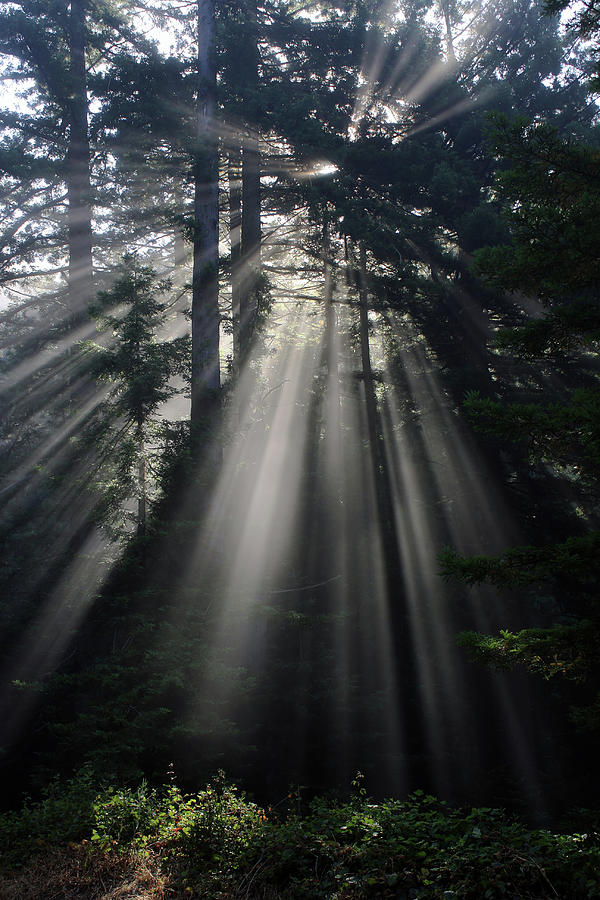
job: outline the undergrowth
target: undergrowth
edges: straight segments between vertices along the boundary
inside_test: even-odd
[[[88,773],[65,783],[54,782],[42,800],[0,817],[0,849],[3,857],[0,896],[9,900],[43,900],[51,898],[203,898],[274,898],[348,900],[355,898],[393,898],[399,900],[430,898],[534,900],[600,898],[600,836],[589,815],[584,833],[559,834],[525,827],[500,810],[488,808],[458,810],[418,791],[406,800],[371,801],[357,780],[353,797],[347,801],[318,797],[306,805],[293,793],[276,808],[262,808],[225,781],[221,772],[203,791],[186,796],[172,783],[159,790],[143,783],[138,788],[97,787]]]

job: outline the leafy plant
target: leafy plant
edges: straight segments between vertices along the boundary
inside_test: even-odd
[[[108,856],[147,857],[154,870],[162,872],[174,897],[222,898],[248,896],[279,898],[409,898],[459,897],[472,900],[518,897],[522,900],[568,897],[572,900],[600,897],[600,838],[595,814],[578,810],[574,819],[585,827],[567,835],[527,827],[496,808],[457,809],[419,791],[405,800],[370,800],[358,775],[350,799],[314,798],[303,813],[298,811],[294,791],[274,808],[263,808],[246,798],[220,773],[198,794],[184,795],[173,782],[159,789],[142,782],[137,788],[109,787],[95,792],[90,774],[86,772],[61,787],[57,782],[42,801],[1,817],[5,867],[25,863],[34,855],[45,854],[71,840],[82,840],[92,866]],[[74,881],[81,856],[74,855],[72,876]]]

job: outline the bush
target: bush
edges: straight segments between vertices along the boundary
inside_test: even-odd
[[[83,770],[65,783],[56,777],[44,790],[42,801],[35,802],[27,799],[20,811],[0,814],[0,858],[5,867],[21,864],[31,856],[49,847],[53,847],[73,841],[79,841],[89,836],[93,824],[94,814],[93,804],[98,791],[98,782],[89,770]]]
[[[82,840],[76,851],[84,851],[94,866],[109,857],[147,858],[166,881],[155,878],[156,884],[168,885],[172,897],[229,898],[233,897],[346,900],[354,898],[439,898],[527,900],[562,897],[577,900],[600,897],[600,843],[593,814],[578,814],[587,831],[559,835],[543,829],[530,829],[496,809],[458,810],[419,792],[404,801],[371,802],[358,782],[356,796],[346,801],[318,797],[302,812],[298,795],[291,795],[275,810],[265,810],[244,797],[219,774],[210,785],[195,795],[183,795],[173,783],[159,790],[142,783],[137,789],[112,787],[95,792],[90,777],[85,774],[61,787],[55,782],[43,800],[1,818],[6,863],[23,863],[35,853],[55,854],[67,841]]]

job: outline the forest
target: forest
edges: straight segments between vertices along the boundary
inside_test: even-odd
[[[600,572],[600,0],[1,0],[0,28],[0,896],[8,900],[154,898],[510,898],[600,898],[600,614],[598,588]]]

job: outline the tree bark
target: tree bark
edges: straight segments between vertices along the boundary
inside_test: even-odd
[[[234,370],[239,371],[241,351],[240,330],[240,309],[241,273],[240,269],[241,253],[242,196],[241,187],[241,151],[238,147],[229,150],[228,169],[231,260],[231,283],[233,338],[233,348]]]
[[[442,8],[446,29],[446,42],[448,61],[454,65],[456,62],[456,57],[453,42],[452,25],[452,21],[450,5],[450,0],[442,0]]]
[[[323,268],[326,335],[327,357],[327,368],[329,383],[337,386],[338,378],[338,370],[337,349],[335,339],[335,335],[337,328],[336,315],[333,303],[333,289],[334,285],[331,255],[331,245],[328,216],[325,210],[323,222]],[[339,398],[337,394],[333,399],[339,405]]]
[[[194,166],[194,224],[193,247],[191,405],[191,423],[193,432],[204,423],[213,411],[219,394],[220,380],[218,282],[218,154],[215,116],[216,102],[215,9],[214,0],[197,0],[198,48],[197,130]]]
[[[378,514],[387,590],[387,605],[395,679],[394,698],[401,710],[406,768],[411,783],[419,785],[425,776],[426,762],[422,754],[426,745],[421,696],[419,690],[420,675],[410,623],[410,614],[406,601],[400,545],[400,536],[397,525],[390,467],[377,400],[370,355],[368,321],[368,282],[365,246],[361,241],[359,253],[358,285],[359,289],[361,361],[364,383],[369,439],[374,480],[376,506]]]
[[[390,618],[395,634],[400,635],[406,631],[406,620],[402,592],[402,570],[392,488],[384,439],[377,401],[374,377],[371,362],[369,339],[368,294],[366,255],[364,243],[361,241],[359,249],[359,265],[358,274],[360,341],[361,363],[364,387],[368,432],[374,482],[375,496],[386,575]]]
[[[242,165],[242,259],[240,305],[240,343],[242,356],[246,355],[250,347],[254,331],[258,306],[257,290],[261,271],[260,249],[261,244],[260,199],[260,162],[257,138],[247,135],[244,145]]]
[[[258,308],[258,298],[257,293],[261,272],[260,165],[259,143],[254,123],[247,123],[247,132],[244,139],[242,162],[242,199],[241,240],[242,268],[240,302],[240,344],[242,358],[248,353],[252,341]],[[250,93],[250,105],[255,107],[258,90],[259,63],[258,36],[258,17],[256,0],[250,0],[246,3],[249,35],[252,44],[248,54],[245,74],[245,87]]]
[[[137,533],[140,538],[146,534],[147,505],[146,468],[146,459],[143,422],[138,420],[136,434],[138,458],[138,501],[137,524]]]
[[[71,0],[69,25],[70,75],[70,90],[68,100],[69,130],[66,175],[68,205],[69,287],[69,300],[72,313],[84,308],[93,300],[92,236],[91,211],[90,152],[88,129],[87,85],[85,54],[87,0]]]

